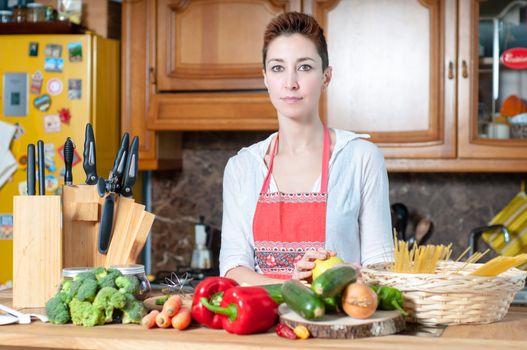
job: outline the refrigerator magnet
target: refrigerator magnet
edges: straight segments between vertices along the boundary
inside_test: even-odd
[[[56,78],[51,78],[53,79],[48,80],[46,87],[48,93],[53,96],[59,95],[63,90],[63,83],[60,79]]]
[[[13,235],[13,214],[3,213],[1,214],[0,215],[0,239],[12,239]]]
[[[50,191],[51,192],[55,191],[58,187],[58,180],[56,176],[52,175],[47,175],[45,178],[46,187],[46,191]]]
[[[44,67],[45,71],[50,72],[62,72],[64,67],[64,60],[61,58],[45,58],[45,63]]]
[[[61,128],[61,124],[60,119],[58,115],[48,115],[44,117],[44,131],[48,133],[53,133],[60,132]]]
[[[80,79],[68,79],[68,99],[73,100],[80,100],[82,95],[82,80]]]
[[[59,111],[59,117],[61,122],[66,124],[70,124],[69,123],[71,119],[71,114],[69,108],[61,108]]]
[[[60,58],[62,54],[62,45],[54,44],[47,44],[45,50],[45,57],[48,58]]]
[[[43,78],[41,71],[37,71],[32,75],[31,79],[31,83],[30,92],[32,94],[40,95],[42,86]]]
[[[51,104],[51,98],[49,95],[45,94],[40,96],[39,96],[34,99],[33,103],[35,107],[36,108],[41,111],[44,112],[48,110]]]
[[[68,46],[68,51],[69,61],[74,63],[75,62],[82,62],[82,45],[79,41],[74,43],[69,43]]]
[[[25,130],[22,125],[18,124],[20,123],[16,123],[14,124],[16,128],[14,136],[14,140],[17,140],[25,134]]]
[[[26,154],[21,154],[23,155],[18,156],[17,160],[18,164],[18,167],[21,169],[26,169],[27,167],[28,158]]]
[[[37,57],[38,55],[39,43],[37,42],[30,42],[28,52],[29,52],[29,56],[33,57]]]

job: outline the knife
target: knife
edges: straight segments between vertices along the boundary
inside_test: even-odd
[[[35,187],[35,145],[33,144],[28,144],[27,151],[27,195],[34,195],[36,194]]]
[[[138,161],[139,137],[135,136],[132,141],[127,159],[124,176],[122,183],[121,194],[125,197],[132,197],[133,195],[132,189],[137,177]]]
[[[63,153],[64,155],[65,168],[64,183],[66,186],[70,186],[73,184],[72,175],[72,165],[73,161],[74,145],[70,137],[68,137],[64,145]]]
[[[98,243],[98,251],[102,254],[106,254],[108,250],[111,235],[113,227],[113,223],[115,200],[115,195],[112,191],[106,196],[102,212],[101,219],[99,228]]]
[[[38,167],[38,171],[37,175],[39,184],[39,195],[45,195],[45,171],[44,150],[44,144],[42,140],[38,140],[37,143],[37,147]]]
[[[86,179],[85,183],[90,185],[94,185],[97,183],[96,160],[96,152],[94,135],[92,125],[87,122],[85,130],[85,139],[83,157],[83,167],[86,174]]]

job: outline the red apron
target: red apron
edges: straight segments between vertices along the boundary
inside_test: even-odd
[[[324,127],[324,140],[322,166],[321,189],[320,193],[302,193],[288,194],[279,192],[268,193],[274,158],[278,142],[278,135],[272,151],[269,163],[269,168],[260,193],[253,220],[253,232],[256,264],[260,267],[264,275],[274,278],[285,279],[291,278],[294,268],[294,264],[301,259],[307,250],[316,250],[320,248],[324,248],[326,235],[326,210],[329,160],[330,156],[330,140],[328,128]]]

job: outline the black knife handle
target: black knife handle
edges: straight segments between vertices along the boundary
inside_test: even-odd
[[[120,147],[115,157],[114,164],[109,176],[109,180],[115,185],[115,192],[120,193],[121,184],[127,157],[129,145],[129,135],[126,131],[122,138]]]
[[[106,254],[108,250],[110,240],[113,226],[114,208],[115,202],[114,193],[109,193],[105,199],[104,205],[102,210],[102,214],[100,223],[98,241],[98,252],[102,254]]]
[[[37,176],[38,174],[39,191],[39,195],[45,195],[45,163],[44,148],[44,144],[42,140],[38,140],[37,143],[37,147],[38,167],[38,171]]]
[[[65,142],[63,151],[64,155],[65,169],[64,181],[65,185],[71,186],[73,182],[72,175],[72,168],[74,152],[74,145],[69,136]]]
[[[138,169],[138,157],[139,143],[139,139],[136,135],[132,141],[127,159],[121,192],[122,195],[126,197],[132,197],[133,193],[132,188],[136,181]]]
[[[28,144],[27,151],[27,194],[30,195],[34,195],[36,194],[35,181],[35,145],[33,144]]]
[[[86,179],[85,183],[91,185],[95,185],[98,178],[96,168],[96,152],[94,135],[92,125],[87,122],[85,130],[85,139],[83,157],[83,167],[86,174]]]

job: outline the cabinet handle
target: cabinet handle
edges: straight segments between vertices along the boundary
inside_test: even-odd
[[[448,65],[448,79],[452,80],[454,77],[454,65],[452,61],[450,61]]]
[[[149,71],[150,75],[150,83],[154,85],[156,85],[156,79],[155,68],[151,67],[150,67]]]
[[[464,78],[468,78],[468,66],[466,61],[464,59],[462,62],[462,77]]]

